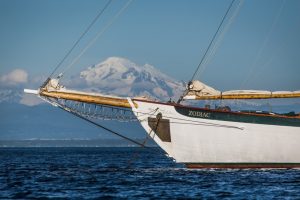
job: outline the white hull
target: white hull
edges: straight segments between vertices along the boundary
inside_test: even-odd
[[[180,163],[195,164],[249,164],[274,164],[274,166],[278,164],[300,164],[300,127],[294,126],[284,126],[261,124],[226,121],[190,117],[181,114],[176,111],[174,106],[140,101],[133,101],[139,105],[134,111],[145,114],[137,114],[137,118],[141,121],[141,125],[160,147],[170,156]],[[170,132],[171,142],[163,142],[152,129],[148,124],[148,117],[154,117],[160,112],[163,119],[169,119],[170,125]]]
[[[277,115],[264,115],[244,113],[226,112],[181,106],[148,101],[128,98],[124,99],[80,92],[63,89],[50,91],[44,89],[39,91],[27,90],[24,91],[28,93],[42,95],[44,100],[56,106],[59,105],[58,99],[75,101],[93,104],[107,105],[127,108],[131,108],[145,130],[166,153],[180,163],[184,163],[189,167],[269,167],[300,167],[300,118]],[[69,112],[73,107],[64,109]]]

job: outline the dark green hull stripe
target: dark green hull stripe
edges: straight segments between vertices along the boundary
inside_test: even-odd
[[[232,112],[224,112],[211,110],[194,108],[188,107],[179,106],[175,106],[175,110],[182,115],[194,118],[199,118],[224,121],[240,122],[245,123],[264,124],[268,125],[289,126],[300,127],[300,118],[294,118],[282,117],[274,116],[258,115],[242,113]]]

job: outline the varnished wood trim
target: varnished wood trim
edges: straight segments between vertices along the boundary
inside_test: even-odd
[[[128,108],[132,108],[131,107],[127,99],[125,99],[110,97],[99,96],[83,94],[72,93],[70,92],[46,91],[45,90],[40,92],[40,95],[43,96],[51,97],[56,98],[70,100],[82,102],[99,104],[112,106]],[[138,107],[138,106],[135,102],[133,106]]]
[[[275,94],[271,93],[273,94],[227,94],[211,96],[199,96],[195,95],[195,99],[192,100],[202,100],[219,99],[262,99],[279,98],[298,98],[300,97],[300,93],[286,94]]]

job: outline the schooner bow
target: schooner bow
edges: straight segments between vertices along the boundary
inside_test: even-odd
[[[74,90],[69,90],[59,84],[58,79],[50,79],[45,85],[38,90],[25,90],[25,92],[35,94],[44,100],[95,125],[141,146],[145,146],[145,143],[139,143],[100,124],[95,122],[95,120],[108,119],[112,119],[129,121],[134,120],[139,122],[145,130],[148,136],[154,140],[165,152],[177,162],[182,163],[191,168],[287,168],[300,167],[300,148],[299,144],[300,138],[300,114],[286,115],[273,113],[236,111],[212,109],[186,106],[170,102],[167,103],[135,98],[124,98],[104,95],[96,93],[83,92]],[[202,95],[202,97],[210,97],[215,94],[213,88],[206,86],[200,90],[195,86],[190,88],[185,99],[192,95]],[[105,109],[110,109],[110,112],[117,116],[105,116]],[[134,117],[125,113],[130,111]],[[283,95],[287,98],[291,96]]]

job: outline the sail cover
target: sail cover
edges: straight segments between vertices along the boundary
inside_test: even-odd
[[[193,81],[188,84],[188,92],[185,96],[184,98],[187,99],[193,99],[196,97],[212,97],[221,95],[221,92],[201,82],[197,80]]]
[[[212,99],[257,99],[278,98],[296,98],[300,97],[300,91],[273,91],[275,92],[270,91],[258,90],[233,90],[221,92],[197,80],[196,80],[189,82],[186,95],[185,94],[184,99],[193,99],[197,100]]]

